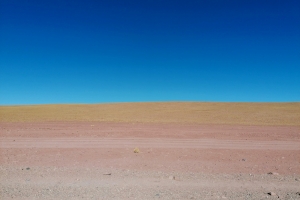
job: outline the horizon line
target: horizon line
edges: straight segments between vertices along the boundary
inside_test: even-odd
[[[48,103],[28,104],[0,104],[0,107],[11,106],[37,106],[64,105],[96,105],[115,104],[141,104],[146,103],[144,104],[151,103],[231,103],[244,104],[242,103],[251,104],[285,104],[300,103],[300,101],[275,101],[260,101],[262,102],[256,101],[210,101],[135,101],[137,102],[131,101],[133,102],[107,102],[87,103]]]

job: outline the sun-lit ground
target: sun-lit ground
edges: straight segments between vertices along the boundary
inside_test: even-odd
[[[158,199],[299,199],[300,161],[300,103],[123,103],[119,104],[69,105],[0,106],[0,199]]]
[[[22,106],[0,106],[0,121],[5,122],[27,122],[50,121],[95,121],[118,122],[136,122],[185,123],[208,124],[225,124],[248,125],[300,125],[300,103],[121,103],[117,104],[61,105],[44,105]]]

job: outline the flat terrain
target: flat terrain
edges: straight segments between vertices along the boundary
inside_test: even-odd
[[[86,121],[109,122],[127,122],[154,123],[152,122],[165,123],[218,124],[247,125],[285,125],[300,126],[300,103],[120,103],[118,104],[72,105],[46,105],[24,106],[0,106],[0,122],[28,122],[63,121]]]
[[[73,105],[0,106],[0,199],[196,199],[300,199],[300,103],[127,103],[121,104]],[[134,153],[134,148],[138,148],[140,153]]]

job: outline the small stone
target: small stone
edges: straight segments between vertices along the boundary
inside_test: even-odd
[[[242,161],[246,161],[246,159],[242,159]]]
[[[29,166],[28,168],[27,166],[26,170],[30,170]]]
[[[273,192],[268,192],[267,194],[271,196],[275,196],[277,194]]]
[[[171,180],[175,180],[175,176],[169,176],[170,181]]]
[[[111,175],[111,173],[105,173],[102,175]]]
[[[297,178],[294,179],[297,181],[299,181],[299,179]]]
[[[279,173],[275,172],[270,172],[267,174],[272,175],[279,175]]]

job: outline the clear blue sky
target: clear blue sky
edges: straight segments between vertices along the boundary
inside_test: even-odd
[[[300,101],[300,0],[190,0],[186,1],[168,0],[97,0],[53,0],[49,1],[33,0],[0,0],[0,105],[64,103],[87,103],[165,101],[204,101],[247,102],[283,102]]]

